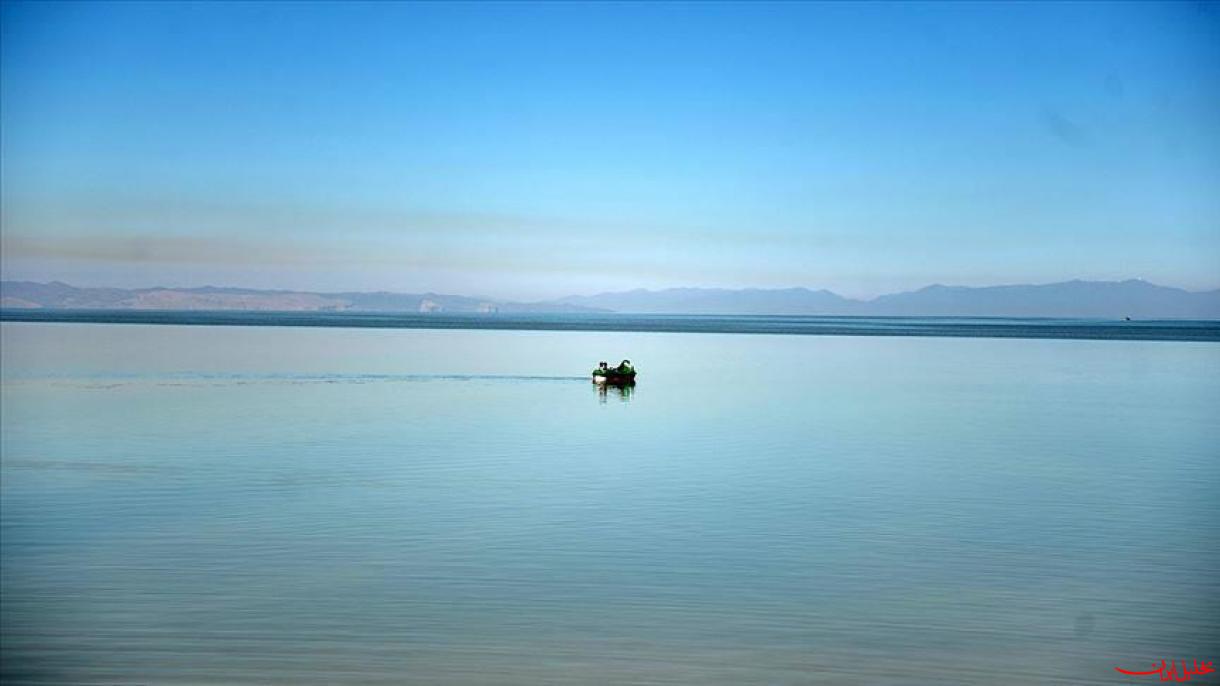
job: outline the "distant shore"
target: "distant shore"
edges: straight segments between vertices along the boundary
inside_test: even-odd
[[[501,330],[655,332],[688,333],[1002,338],[1220,342],[1220,320],[1151,320],[1129,321],[1037,318],[891,317],[741,315],[588,314],[472,313],[353,313],[131,310],[64,310],[4,309],[0,311],[0,322],[25,322],[213,326],[266,326],[409,329],[478,329]]]
[[[1057,283],[975,287],[932,285],[918,290],[878,296],[870,300],[854,300],[829,291],[804,288],[768,289],[673,288],[656,291],[641,289],[533,302],[515,302],[492,298],[433,293],[280,291],[225,287],[173,288],[80,288],[61,282],[0,281],[0,309],[153,310],[186,312],[199,311],[398,314],[635,314],[762,315],[863,317],[947,317],[1178,320],[1220,320],[1220,290],[1193,292],[1132,279],[1124,281],[1094,282],[1076,280]]]

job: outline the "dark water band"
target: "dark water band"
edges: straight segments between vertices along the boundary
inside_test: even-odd
[[[862,336],[896,336],[1220,342],[1220,321],[1156,320],[1141,321],[935,317],[853,317],[726,315],[544,314],[373,313],[116,310],[42,310],[0,309],[0,321],[166,325],[443,329],[713,333]]]

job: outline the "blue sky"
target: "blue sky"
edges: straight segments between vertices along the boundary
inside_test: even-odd
[[[330,290],[428,290],[518,298],[672,286],[809,286],[861,297],[937,283],[972,284],[1139,278],[1196,290],[1220,287],[1220,6],[1199,3],[699,4],[18,3],[5,2],[0,40],[0,186],[3,277],[115,286],[222,285]]]

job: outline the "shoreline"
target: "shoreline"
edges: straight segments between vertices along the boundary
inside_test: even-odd
[[[553,314],[507,314],[332,312],[129,310],[30,310],[0,309],[0,322],[71,323],[210,326],[256,326],[346,328],[508,330],[803,335],[937,337],[1220,342],[1220,320],[1154,320],[1134,321],[1034,318],[946,317],[867,317],[796,315]]]

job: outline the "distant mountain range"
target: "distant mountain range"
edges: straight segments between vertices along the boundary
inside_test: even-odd
[[[1172,319],[1220,319],[1220,291],[1192,292],[1135,280],[1116,282],[1071,281],[1049,284],[972,287],[933,285],[914,291],[885,295],[869,300],[848,299],[826,290],[790,289],[699,289],[633,290],[526,303],[444,294],[357,293],[325,293],[212,287],[127,289],[107,288],[77,288],[61,282],[41,283],[18,281],[0,281],[0,308],[306,311],[491,313],[496,312],[613,312],[630,313],[903,316],[969,316]]]
[[[215,287],[122,289],[114,288],[77,288],[61,282],[42,283],[19,281],[1,281],[0,286],[0,308],[191,310],[407,312],[576,312],[605,311],[563,303],[519,303],[437,293],[409,294],[382,292],[354,292],[324,293]]]
[[[797,288],[772,290],[672,289],[657,291],[640,290],[563,298],[561,303],[633,313],[749,314],[893,316],[962,316],[1120,318],[1220,319],[1220,291],[1194,292],[1152,284],[1141,280],[1114,282],[1073,281],[1048,284],[972,287],[933,285],[914,291],[885,295],[869,300],[850,300],[827,290]]]

